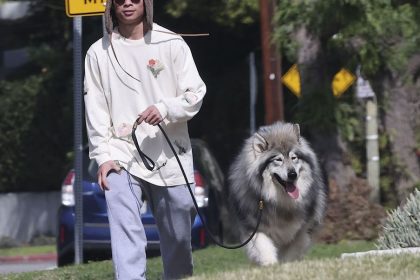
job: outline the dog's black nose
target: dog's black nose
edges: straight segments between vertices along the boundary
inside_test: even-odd
[[[288,170],[288,175],[287,175],[289,180],[295,180],[297,177],[297,172],[296,174],[295,170],[290,170],[289,172]]]

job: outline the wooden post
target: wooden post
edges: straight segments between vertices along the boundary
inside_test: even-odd
[[[263,74],[264,89],[265,109],[265,123],[270,124],[276,121],[284,119],[283,98],[281,79],[281,58],[277,46],[272,41],[273,24],[272,23],[273,14],[275,10],[275,0],[260,0],[260,17],[261,30],[262,52]]]
[[[381,202],[380,201],[380,166],[379,159],[380,161],[379,152],[378,135],[377,112],[377,106],[375,98],[369,98],[366,102],[366,142],[367,164],[367,176],[368,182],[371,188],[370,201],[377,203]]]

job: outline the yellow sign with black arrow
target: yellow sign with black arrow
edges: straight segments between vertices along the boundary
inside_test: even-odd
[[[356,76],[346,69],[342,68],[339,72],[337,72],[333,78],[332,85],[332,90],[335,97],[339,97],[353,84],[356,79]]]
[[[297,97],[301,97],[301,89],[300,74],[298,69],[297,64],[294,64],[286,73],[281,79],[282,83],[290,89]]]

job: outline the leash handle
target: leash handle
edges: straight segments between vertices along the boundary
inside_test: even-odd
[[[258,202],[258,211],[257,224],[254,230],[249,237],[242,243],[238,245],[227,245],[220,242],[217,239],[212,233],[209,228],[204,218],[199,210],[198,204],[192,191],[185,172],[181,162],[168,136],[159,123],[158,126],[165,138],[177,161],[184,178],[194,205],[197,213],[203,224],[209,236],[215,244],[226,249],[237,249],[242,247],[249,243],[255,235],[259,227],[261,221],[262,213],[264,206],[262,196],[262,185],[261,188],[261,196]],[[132,136],[135,145],[145,166],[148,170],[152,171],[155,165],[155,163],[146,155],[140,150],[135,133],[138,125],[139,117],[133,125]],[[148,160],[153,164],[149,166]]]

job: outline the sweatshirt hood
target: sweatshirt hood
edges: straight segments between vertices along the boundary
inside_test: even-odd
[[[111,34],[114,29],[118,24],[118,22],[114,12],[114,5],[113,0],[107,0],[106,5],[105,13],[104,14],[105,24],[105,28],[108,34]],[[145,18],[146,20],[145,23],[148,31],[153,29],[153,0],[142,0],[144,1],[145,11]]]

